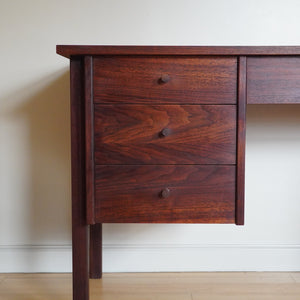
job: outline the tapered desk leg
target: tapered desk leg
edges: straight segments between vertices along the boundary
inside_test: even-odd
[[[73,267],[73,300],[89,300],[88,247],[88,226],[86,220],[86,210],[85,167],[85,153],[84,114],[83,87],[83,80],[82,76],[83,64],[81,58],[71,58],[71,75],[70,79],[71,89],[71,145],[72,183],[72,245]]]
[[[89,257],[90,263],[90,268],[89,272],[90,278],[101,278],[102,276],[102,224],[96,224],[94,225],[90,225],[90,259]]]

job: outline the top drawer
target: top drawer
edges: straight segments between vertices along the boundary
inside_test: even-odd
[[[185,57],[151,56],[103,56],[95,57],[93,61],[93,71],[94,103],[145,103],[160,104],[164,103],[193,104],[236,104],[237,66],[237,59],[233,57],[201,57],[189,56]]]

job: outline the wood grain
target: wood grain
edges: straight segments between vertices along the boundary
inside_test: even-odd
[[[235,223],[235,166],[168,165],[168,166],[151,165],[143,166],[96,166],[95,217],[96,221],[104,223],[179,223]],[[167,187],[170,191],[169,197],[161,198],[161,191]]]
[[[294,278],[298,277],[299,273],[293,272],[192,272],[185,272],[163,273],[155,272],[157,273],[105,273],[103,280],[91,280],[91,299],[96,300],[139,300],[143,299],[168,300],[252,300],[299,300],[300,284]],[[71,274],[5,274],[5,280],[0,286],[1,300],[67,300],[71,299]]]
[[[83,75],[84,65],[82,60],[78,58],[71,60],[70,68],[71,72],[70,82],[71,90],[70,99],[71,97],[71,144],[72,188],[72,248],[73,270],[73,300],[89,300],[88,264],[88,228],[86,220],[86,199],[85,176],[85,142],[84,109],[84,86]]]
[[[286,56],[289,55],[300,55],[300,46],[115,46],[109,45],[105,46],[93,45],[57,45],[56,48],[57,53],[68,58],[72,56],[85,55],[179,55],[183,56],[188,55],[224,55],[229,56],[231,55],[236,56],[240,55],[244,56],[259,55],[267,55],[271,56],[273,55],[277,56],[282,55]]]
[[[111,56],[107,57],[94,57],[94,103],[146,103],[151,104],[174,103],[178,104],[182,103],[215,104],[236,104],[236,86],[237,62],[236,58],[221,57],[217,58],[201,57],[164,57],[124,56],[120,57],[116,56]],[[162,83],[160,79],[165,74],[169,75],[170,79],[168,83]]]
[[[245,140],[246,122],[246,87],[247,57],[240,57],[239,60],[238,85],[238,112],[237,135],[237,181],[236,204],[236,225],[244,225],[244,207],[245,173],[245,146],[246,138]]]
[[[85,170],[86,184],[86,216],[88,224],[95,224],[94,217],[94,130],[94,118],[93,105],[92,84],[93,86],[92,77],[92,56],[84,56],[84,81],[85,97],[84,101],[85,105],[85,164],[86,172]]]
[[[231,105],[129,105],[95,105],[95,164],[102,164],[218,164],[235,164],[236,160],[236,106]],[[166,128],[171,132],[167,137],[161,137],[161,131]]]
[[[300,57],[255,57],[247,59],[247,104],[300,104]]]

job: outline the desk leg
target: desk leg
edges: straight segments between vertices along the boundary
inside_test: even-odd
[[[88,226],[82,224],[73,218],[72,239],[72,245],[73,267],[73,300],[89,300],[89,288],[88,265]]]
[[[84,115],[83,86],[83,80],[82,76],[83,70],[83,63],[81,58],[72,58],[70,67],[71,69],[71,76],[70,80],[71,88],[71,143],[72,187],[72,245],[73,267],[73,300],[89,300],[88,247],[88,227],[86,219],[86,207],[85,170],[85,148]]]
[[[101,278],[102,276],[102,224],[100,223],[101,224],[90,225],[90,270],[89,272],[90,278]]]

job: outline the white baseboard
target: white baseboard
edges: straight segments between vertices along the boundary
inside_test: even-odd
[[[169,244],[167,245],[104,245],[103,254],[103,266],[104,272],[182,272],[211,271],[300,271],[300,245],[290,244],[284,244],[278,245],[274,244],[191,244],[187,245]],[[65,245],[47,246],[41,245],[8,245],[4,246],[0,246],[0,272],[71,272],[71,245]]]
[[[0,273],[27,273],[50,272],[71,272],[72,268],[71,249],[70,245],[23,245],[7,245],[3,246],[0,246]]]

